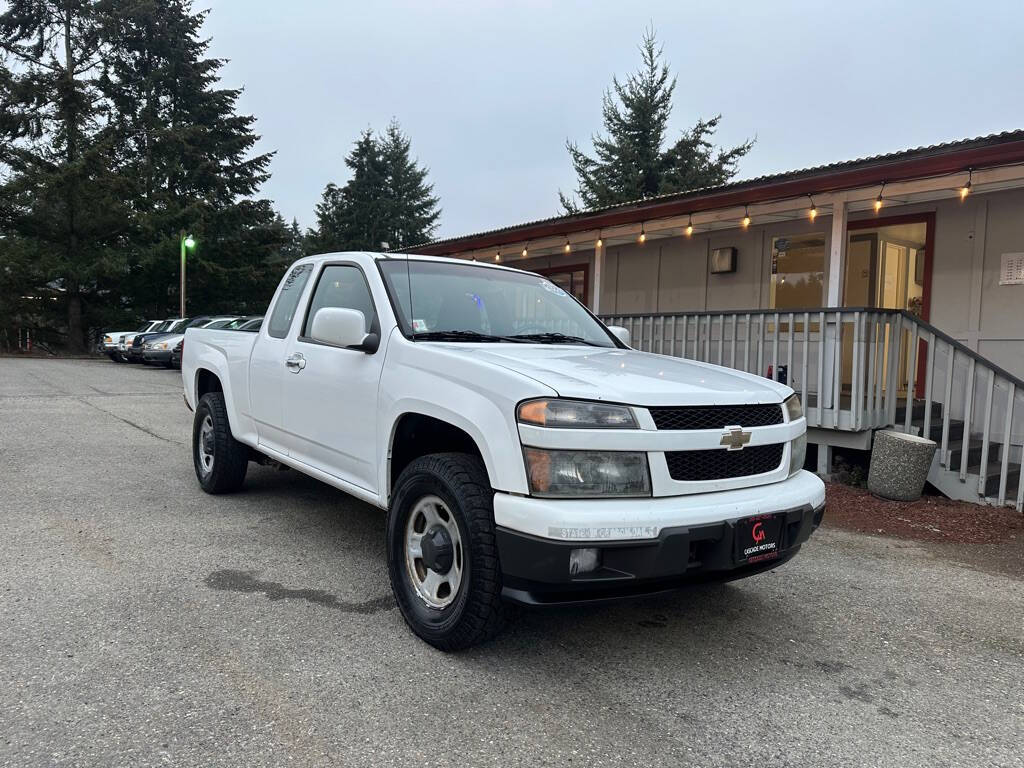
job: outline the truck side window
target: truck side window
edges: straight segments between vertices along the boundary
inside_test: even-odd
[[[302,264],[294,268],[286,279],[269,321],[268,328],[269,335],[278,338],[285,338],[290,328],[302,292],[311,272],[312,264]]]
[[[371,295],[363,273],[358,267],[343,265],[329,265],[324,268],[311,300],[301,335],[307,337],[317,310],[326,307],[332,307],[358,310],[363,313],[365,320],[365,331],[369,333],[375,322],[375,310]]]

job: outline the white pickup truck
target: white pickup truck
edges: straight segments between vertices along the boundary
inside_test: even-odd
[[[823,519],[825,494],[822,480],[803,469],[807,431],[799,400],[789,387],[764,378],[716,366],[631,350],[626,329],[605,326],[574,298],[542,276],[504,267],[450,259],[341,252],[301,259],[287,270],[258,334],[191,328],[185,336],[182,368],[185,400],[194,413],[193,459],[200,486],[209,493],[233,491],[242,485],[249,462],[270,460],[310,475],[387,511],[386,542],[390,580],[399,608],[414,633],[439,648],[451,651],[483,641],[501,628],[511,604],[548,605],[649,594],[701,579],[736,579],[776,567],[793,557]]]

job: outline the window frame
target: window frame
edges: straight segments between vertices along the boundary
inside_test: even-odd
[[[540,268],[533,270],[523,270],[526,271],[532,271],[550,280],[552,275],[562,274],[566,273],[570,274],[570,281],[572,273],[579,271],[583,271],[583,296],[581,300],[570,291],[566,291],[586,307],[589,307],[590,289],[590,264],[583,262],[569,265]]]
[[[304,309],[302,323],[299,329],[296,340],[303,343],[344,350],[357,351],[361,354],[367,354],[366,350],[352,350],[348,348],[314,339],[306,334],[310,319],[309,314],[320,283],[329,267],[351,267],[356,269],[363,282],[373,310],[373,315],[366,333],[380,336],[379,310],[374,299],[372,290],[362,265],[354,261],[336,260],[322,262]]]

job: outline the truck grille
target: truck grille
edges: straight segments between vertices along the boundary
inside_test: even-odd
[[[741,450],[732,451],[720,449],[666,452],[666,458],[671,478],[676,481],[706,481],[741,477],[769,472],[778,468],[782,462],[784,443],[748,447]]]
[[[696,406],[674,407],[654,407],[648,408],[658,430],[688,430],[721,429],[728,426],[759,427],[783,423],[782,405],[777,404],[763,405]]]

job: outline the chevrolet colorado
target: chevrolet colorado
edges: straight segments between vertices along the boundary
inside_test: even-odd
[[[820,478],[804,470],[806,424],[798,397],[785,385],[736,370],[629,349],[626,329],[605,326],[572,296],[542,276],[504,267],[451,259],[360,252],[305,257],[288,268],[257,334],[194,328],[186,330],[182,368],[185,402],[194,412],[192,450],[197,481],[209,494],[232,491],[242,486],[249,461],[278,463],[308,474],[386,511],[386,548],[390,580],[400,611],[414,633],[441,650],[464,649],[497,633],[507,618],[509,604],[549,605],[647,594],[701,579],[735,579],[774,568],[793,557],[823,519],[825,492]]]

